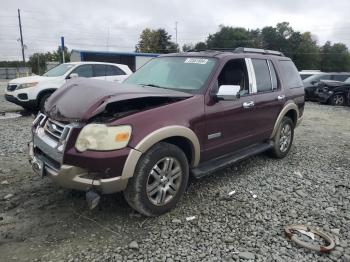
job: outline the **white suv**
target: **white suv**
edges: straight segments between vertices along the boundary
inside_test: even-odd
[[[121,82],[133,73],[127,65],[109,63],[93,62],[72,62],[58,65],[41,76],[33,76],[14,79],[8,83],[5,94],[5,99],[23,107],[23,108],[35,110],[42,109],[46,100],[56,89],[60,87],[68,80],[75,77],[83,77],[99,79],[111,81]]]

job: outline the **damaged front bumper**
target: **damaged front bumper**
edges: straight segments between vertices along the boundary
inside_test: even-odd
[[[92,172],[87,169],[75,166],[63,164],[63,155],[65,144],[73,127],[69,125],[65,126],[62,125],[62,128],[56,127],[62,133],[50,131],[46,125],[47,117],[41,113],[33,123],[32,136],[32,140],[28,145],[28,151],[29,161],[31,164],[34,171],[41,176],[47,176],[55,183],[63,187],[77,190],[86,191],[93,188],[93,189],[102,193],[103,194],[108,194],[122,191],[127,187],[128,178],[124,176],[119,176],[107,178],[100,178],[98,173]],[[60,123],[54,122],[58,126]]]

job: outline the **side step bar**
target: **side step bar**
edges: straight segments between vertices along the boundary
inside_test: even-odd
[[[236,163],[246,158],[263,152],[273,147],[273,143],[260,143],[262,144],[257,144],[250,146],[238,151],[216,158],[200,164],[195,168],[194,167],[191,171],[195,178],[199,179],[212,173],[216,171],[224,168],[229,165]]]

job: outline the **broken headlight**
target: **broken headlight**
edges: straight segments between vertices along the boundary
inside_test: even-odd
[[[105,151],[121,149],[126,147],[130,139],[132,130],[131,126],[127,125],[119,126],[107,126],[103,124],[88,124],[81,130],[78,136],[75,146],[78,151],[82,152],[88,150]]]

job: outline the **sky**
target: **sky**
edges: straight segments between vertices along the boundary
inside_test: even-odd
[[[219,25],[242,27],[249,29],[261,28],[265,26],[274,26],[280,22],[287,21],[295,30],[303,32],[310,31],[320,45],[328,40],[335,42],[342,42],[350,46],[350,23],[349,16],[350,4],[349,0],[258,0],[218,0],[214,1],[202,0],[149,0],[145,1],[139,0],[120,1],[116,0],[37,0],[33,1],[19,0],[1,0],[0,17],[0,60],[21,60],[20,37],[18,23],[17,9],[21,9],[21,15],[26,58],[36,52],[54,51],[60,43],[60,37],[64,35],[66,46],[70,49],[76,49],[110,51],[133,51],[143,29],[147,27],[152,29],[165,28],[175,42],[175,25],[177,21],[178,43],[181,47],[184,43],[196,43],[200,41],[205,41],[208,35],[214,33],[218,30]]]

